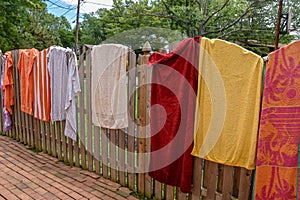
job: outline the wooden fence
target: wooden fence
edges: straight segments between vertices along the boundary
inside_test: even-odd
[[[129,127],[125,130],[110,130],[93,126],[91,116],[91,49],[87,46],[83,46],[79,61],[79,70],[80,82],[82,91],[79,95],[77,108],[78,114],[78,131],[79,137],[78,142],[74,142],[63,135],[65,123],[65,121],[52,123],[39,121],[28,115],[20,111],[19,74],[17,69],[18,57],[17,51],[13,51],[14,68],[14,105],[12,118],[14,127],[11,131],[4,132],[1,125],[1,134],[11,137],[37,151],[42,151],[52,156],[56,157],[60,160],[71,166],[80,167],[87,170],[92,171],[120,184],[129,188],[144,198],[155,199],[236,199],[245,200],[251,198],[252,181],[253,177],[252,172],[242,168],[226,166],[196,158],[194,160],[193,188],[192,193],[188,194],[181,193],[178,188],[163,184],[150,178],[147,173],[138,173],[134,171],[138,167],[147,163],[144,157],[137,154],[149,151],[150,145],[150,141],[143,136],[147,136],[149,130],[144,126],[136,126],[141,124],[145,125],[149,121],[148,114],[149,105],[147,91],[149,91],[144,84],[147,78],[146,72],[136,67],[135,58],[131,56],[129,60],[131,72],[127,80],[129,97],[129,114],[134,119],[134,123],[129,123]],[[126,166],[135,166],[130,170],[117,170]],[[107,137],[111,142],[106,142]]]

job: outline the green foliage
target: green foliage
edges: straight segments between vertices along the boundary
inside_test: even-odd
[[[23,48],[32,48],[34,47],[40,49],[46,48],[52,45],[74,46],[74,35],[72,32],[71,26],[65,17],[56,17],[53,15],[48,13],[46,9],[46,4],[41,0],[7,0],[0,3],[0,48],[4,51]]]
[[[109,42],[130,43],[134,46],[138,46],[137,43],[143,44],[144,40],[150,29],[142,29],[148,27],[164,28],[172,32],[175,30],[180,32],[182,36],[186,36],[191,37],[199,35],[205,36],[211,38],[219,38],[237,43],[261,55],[267,54],[272,48],[271,47],[274,43],[276,21],[277,23],[278,2],[271,0],[167,0],[142,0],[136,1],[128,0],[124,1],[118,0],[114,0],[113,8],[109,10],[101,10],[101,13],[91,14],[86,15],[82,27],[81,43],[98,44],[102,41]],[[284,4],[283,13],[286,13],[289,7],[293,7],[294,18],[292,22],[292,26],[295,31],[300,25],[300,21],[296,19],[300,12],[300,3],[296,0],[290,0]],[[281,35],[280,39],[280,43],[287,43],[298,37],[289,35]],[[151,40],[151,43],[156,43],[154,46],[158,43]],[[169,41],[166,37],[164,40]]]
[[[261,55],[267,54],[271,50],[274,43],[276,21],[277,23],[278,1],[268,0],[155,0],[114,0],[113,8],[109,9],[100,9],[93,13],[85,14],[79,30],[79,44],[97,44],[110,42],[125,44],[135,49],[141,48],[144,42],[148,40],[150,41],[154,49],[164,47],[177,40],[181,40],[185,37],[191,37],[199,35],[211,38],[218,38],[234,42]],[[57,45],[74,47],[74,31],[65,17],[57,17],[47,12],[46,5],[43,0],[8,0],[0,2],[0,48],[4,51],[12,49],[36,47],[35,48],[42,49],[52,45]],[[283,10],[284,14],[288,13],[290,7],[292,8],[293,16],[291,27],[292,34],[280,34],[280,43],[287,43],[300,38],[300,20],[298,20],[300,13],[300,5],[299,0],[284,1]]]

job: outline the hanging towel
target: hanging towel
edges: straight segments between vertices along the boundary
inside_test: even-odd
[[[259,133],[257,153],[255,195],[255,199],[296,199],[297,187],[298,154],[300,134],[300,57],[300,41],[297,41],[270,54],[269,60],[266,67],[265,83],[262,106]]]
[[[95,126],[100,126],[105,128],[118,129],[128,127],[127,104],[126,70],[126,63],[128,55],[128,47],[122,45],[114,44],[105,44],[103,45],[93,46],[92,55],[92,120]]]
[[[2,88],[4,95],[4,108],[11,114],[13,113],[12,108],[12,107],[14,104],[14,90],[13,71],[13,63],[12,52],[10,51],[5,53],[6,59],[6,63],[4,73],[3,88]]]
[[[51,103],[51,114],[50,114],[52,122],[57,121],[61,121],[66,119],[65,104],[67,93],[68,80],[67,59],[67,54],[66,56],[67,49],[60,47],[56,46],[52,46],[47,54],[48,64],[47,66],[49,71],[50,77],[50,81]]]
[[[33,71],[33,67],[39,53],[39,51],[38,50],[33,48],[34,49],[29,49],[19,50],[19,57],[18,68],[20,76],[20,91],[21,111],[22,111],[31,115],[33,115],[33,111],[34,93],[34,84]]]
[[[199,44],[200,36],[193,38],[188,38],[182,41],[173,51],[168,54],[154,53],[149,57],[149,64],[152,64],[151,103],[150,119],[151,139],[151,146],[150,169],[149,175],[160,182],[173,186],[178,186],[182,192],[187,193],[191,191],[192,181],[193,159],[191,154],[193,143],[193,131],[198,72],[197,68],[199,60]]]
[[[67,94],[65,104],[66,119],[65,132],[65,136],[70,137],[73,141],[77,141],[77,120],[76,113],[77,115],[76,108],[76,95],[81,91],[80,86],[78,71],[77,61],[76,54],[73,52],[69,51],[68,54],[68,77],[67,90]]]
[[[49,72],[47,68],[47,54],[50,49],[50,47],[39,52],[33,71],[34,73],[34,117],[38,119],[47,122],[51,121],[50,120],[51,103],[50,82],[50,77]]]
[[[195,137],[192,155],[226,165],[244,167],[251,170],[255,168],[255,161],[257,138],[261,98],[261,84],[263,65],[262,58],[255,54],[237,45],[222,40],[216,39],[211,40],[207,38],[202,38],[201,43],[199,69],[199,76],[197,100],[195,120]]]
[[[12,122],[10,113],[8,112],[6,108],[4,108],[4,95],[3,88],[4,74],[6,63],[6,58],[4,54],[3,56],[1,52],[1,66],[1,86],[0,84],[1,92],[1,103],[2,107],[3,121],[3,129],[5,132],[11,130],[12,128]]]

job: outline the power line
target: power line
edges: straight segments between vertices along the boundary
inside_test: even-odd
[[[54,4],[50,2],[52,4],[48,7],[53,7]],[[59,2],[61,0],[57,0],[55,3]],[[54,8],[56,8],[55,6]]]
[[[102,6],[110,7],[114,7],[114,6],[106,4],[96,2],[86,1],[83,3],[89,3]]]
[[[51,4],[56,6],[60,8],[69,10],[71,7],[72,6],[66,7],[62,6],[56,3],[59,1],[53,2],[50,0],[45,0],[47,1],[51,3]]]
[[[76,5],[74,6],[64,13],[61,15],[65,15],[71,11],[78,8],[77,7]]]

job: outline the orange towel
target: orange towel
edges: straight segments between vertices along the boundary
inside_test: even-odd
[[[34,93],[34,85],[33,70],[33,66],[37,58],[37,56],[39,52],[38,50],[33,48],[34,49],[31,49],[19,50],[20,57],[19,59],[18,68],[20,75],[20,89],[21,107],[21,111],[25,112],[29,114],[33,115],[33,111]]]
[[[14,104],[14,90],[13,71],[13,63],[12,52],[10,51],[5,53],[6,59],[6,64],[4,74],[3,88],[4,98],[4,106],[9,113],[12,114],[12,110],[11,106],[15,105]]]
[[[47,54],[50,49],[51,48],[48,48],[43,50],[39,53],[33,68],[34,78],[34,117],[41,120],[46,122],[50,121],[51,106],[51,102],[50,81],[50,76],[49,72],[47,68]]]
[[[258,141],[257,158],[257,176],[255,188],[255,199],[296,199],[297,185],[298,153],[300,130],[300,56],[299,52],[300,48],[300,40],[276,51],[271,54],[266,67],[265,84],[263,100],[260,123],[260,128]]]

